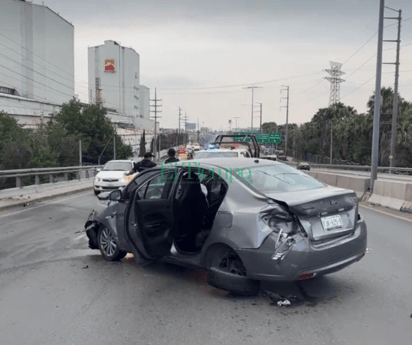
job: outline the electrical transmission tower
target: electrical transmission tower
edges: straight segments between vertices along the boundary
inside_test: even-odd
[[[330,77],[324,77],[324,79],[328,80],[331,84],[331,89],[329,102],[329,106],[331,106],[335,104],[340,102],[340,83],[344,82],[346,80],[341,79],[340,76],[346,73],[340,70],[342,65],[344,65],[342,63],[334,62],[330,61],[330,64],[331,68],[329,69],[323,70],[330,74]]]
[[[154,152],[153,152],[155,157],[156,155],[156,144],[157,140],[156,136],[157,128],[157,120],[162,117],[160,117],[156,114],[163,112],[162,111],[157,109],[163,105],[157,103],[163,100],[161,99],[157,99],[157,91],[155,87],[155,98],[149,100],[153,102],[154,103],[150,106],[154,108],[155,109],[149,111],[155,114],[154,115],[152,118],[155,122],[154,131],[154,143],[153,148]],[[160,158],[160,147],[159,149],[159,160]]]

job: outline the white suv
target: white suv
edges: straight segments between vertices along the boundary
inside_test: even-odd
[[[129,181],[133,179],[134,175],[126,176],[133,168],[134,162],[130,160],[111,160],[105,164],[102,170],[95,176],[93,186],[95,195],[97,195],[103,191],[109,191],[117,189],[126,186]]]

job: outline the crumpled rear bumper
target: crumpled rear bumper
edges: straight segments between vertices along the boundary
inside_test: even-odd
[[[293,235],[295,242],[285,256],[279,259],[274,259],[276,248],[277,234],[274,233],[268,236],[259,249],[241,249],[236,251],[242,260],[247,270],[249,278],[258,280],[281,281],[291,281],[302,279],[302,275],[307,274],[311,277],[311,273],[317,276],[332,273],[340,270],[360,260],[366,252],[367,238],[366,224],[363,222],[359,222],[355,231],[351,234],[319,245],[300,235]]]

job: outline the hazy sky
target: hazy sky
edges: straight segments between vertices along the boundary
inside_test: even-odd
[[[341,101],[361,112],[365,112],[367,101],[374,91],[376,64],[376,35],[354,56],[355,52],[378,31],[379,0],[196,0],[45,0],[43,3],[75,25],[75,59],[76,91],[82,100],[87,101],[87,47],[103,44],[104,40],[115,40],[124,46],[133,47],[140,55],[141,83],[151,88],[152,98],[156,86],[163,105],[161,127],[176,128],[178,107],[182,107],[192,122],[199,120],[201,126],[228,129],[228,120],[238,116],[238,127],[251,126],[251,91],[242,88],[251,85],[263,87],[255,90],[255,101],[263,103],[263,122],[274,121],[281,124],[285,122],[285,108],[281,109],[280,92],[281,84],[290,86],[290,101],[289,122],[308,122],[320,107],[328,107],[330,83],[322,78],[328,75],[323,70],[329,68],[329,60],[344,63],[342,70],[347,73],[341,78],[348,80],[341,84]],[[403,10],[400,77],[400,95],[412,102],[412,0],[386,0],[386,6]],[[383,65],[383,86],[394,86],[394,65]],[[396,20],[385,20],[385,28],[384,39],[396,39]],[[394,62],[394,43],[384,43],[384,62]],[[397,16],[396,12],[386,10],[386,16]]]

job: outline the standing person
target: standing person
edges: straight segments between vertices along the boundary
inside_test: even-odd
[[[147,151],[144,155],[144,159],[143,160],[139,162],[134,164],[133,173],[138,172],[140,172],[146,169],[152,168],[156,166],[157,164],[151,160],[154,157],[152,153],[148,152]]]
[[[179,161],[179,159],[175,157],[176,153],[176,151],[172,148],[171,147],[168,151],[168,157],[165,161],[164,163],[168,163],[177,162]]]

